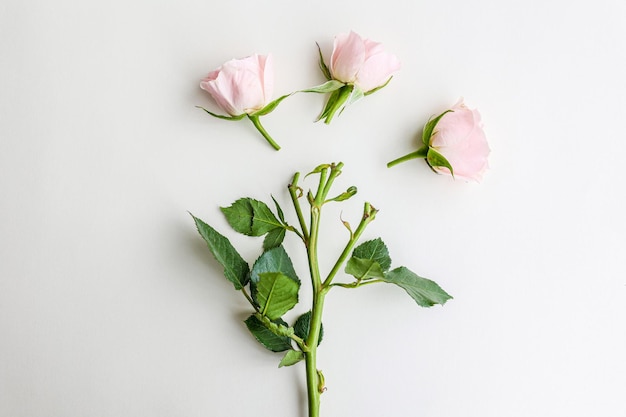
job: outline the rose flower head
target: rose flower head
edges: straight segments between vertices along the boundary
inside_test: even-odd
[[[215,117],[228,120],[239,120],[245,117],[252,121],[255,127],[276,150],[280,149],[260,123],[259,117],[267,114],[274,110],[281,101],[290,95],[285,95],[271,102],[273,90],[273,64],[271,55],[266,56],[255,54],[241,59],[233,59],[225,63],[217,69],[209,73],[200,83],[200,87],[209,93],[216,103],[228,116],[215,114],[201,107],[207,113]]]
[[[222,110],[231,116],[239,116],[243,114],[251,114],[261,109],[271,101],[273,90],[273,67],[271,55],[265,56],[256,54],[242,59],[233,59],[225,63],[217,69],[209,73],[200,83],[201,88],[208,92]]]
[[[362,37],[352,31],[347,34],[340,34],[335,37],[329,67],[324,61],[321,50],[319,50],[321,70],[328,81],[321,85],[302,91],[321,93],[331,93],[325,106],[318,120],[324,119],[325,123],[329,124],[337,111],[341,112],[346,107],[367,95],[372,94],[387,85],[394,73],[400,69],[400,63],[396,56],[385,51],[381,44]]]
[[[488,167],[488,158],[490,150],[483,128],[481,116],[478,110],[467,108],[462,99],[453,106],[428,122],[425,126],[422,135],[423,145],[416,151],[388,163],[388,168],[409,159],[424,158],[432,169],[438,173],[450,175],[457,178],[479,182]]]
[[[352,84],[364,93],[383,87],[400,68],[400,63],[396,56],[385,51],[381,44],[361,37],[352,31],[348,34],[340,34],[335,37],[329,68],[332,78],[347,84]]]

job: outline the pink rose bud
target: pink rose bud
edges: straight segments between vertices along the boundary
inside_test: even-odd
[[[230,60],[217,69],[208,74],[200,83],[201,88],[209,93],[221,109],[231,116],[239,116],[243,114],[251,114],[261,109],[270,102],[273,91],[273,69],[271,55],[265,56],[255,54],[246,58]]]
[[[208,74],[200,83],[200,87],[209,93],[221,109],[230,116],[226,116],[213,113],[202,107],[204,111],[215,117],[230,120],[239,120],[246,117],[252,122],[257,129],[274,149],[279,150],[280,146],[274,141],[261,124],[260,117],[269,113],[275,109],[279,103],[289,95],[282,96],[275,100],[270,102],[273,90],[273,68],[271,55],[265,56],[256,54],[245,58],[230,60],[217,69]]]
[[[479,111],[467,108],[461,99],[458,103],[427,123],[424,128],[422,136],[423,146],[416,151],[388,163],[387,167],[391,167],[401,162],[416,158],[424,158],[434,171],[443,174],[452,175],[457,178],[479,182],[488,167],[488,157],[490,150],[482,125],[481,117]]]
[[[392,76],[400,67],[399,60],[393,55],[384,51],[381,44],[361,37],[352,31],[348,34],[341,34],[336,36],[329,66],[325,63],[320,49],[320,67],[328,81],[321,85],[302,91],[320,93],[331,93],[318,120],[324,119],[325,124],[329,124],[337,112],[341,113],[348,105],[355,102],[365,96],[371,94],[384,87],[391,80]]]
[[[430,148],[445,158],[451,167],[453,176],[468,180],[480,181],[488,166],[488,157],[490,150],[482,125],[480,112],[467,108],[462,99],[449,110],[436,124],[429,141]],[[448,167],[434,164],[427,158],[433,169],[438,172],[450,175],[451,171]]]
[[[340,34],[335,37],[333,50],[329,67],[332,78],[347,84],[353,84],[365,93],[385,85],[394,73],[400,69],[400,63],[396,56],[384,51],[381,44],[361,37],[352,31],[348,34]]]

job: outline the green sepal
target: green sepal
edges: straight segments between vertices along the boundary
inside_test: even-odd
[[[365,96],[364,92],[359,88],[355,86],[353,86],[351,93],[348,100],[346,102],[341,110],[340,114],[350,105],[356,102],[361,99]]]
[[[224,268],[224,275],[234,285],[235,289],[240,290],[247,284],[250,278],[249,267],[248,263],[243,259],[232,245],[229,240],[203,221],[197,218],[190,213],[195,222],[198,231],[207,244],[214,257]]]
[[[364,93],[365,96],[367,96],[374,93],[387,86],[393,77],[392,75],[384,84],[375,88]]]
[[[244,321],[248,329],[255,338],[266,348],[274,352],[280,352],[292,349],[291,341],[290,337],[278,335],[267,327],[260,319],[253,314]],[[277,327],[280,326],[287,327],[287,323],[282,319],[278,319],[273,322]]]
[[[354,87],[353,85],[345,85],[339,89],[332,92],[321,115],[319,116],[318,121],[324,119],[324,124],[329,124],[332,120],[336,112],[344,107],[346,103],[350,98],[352,94]]]
[[[284,226],[275,216],[266,204],[260,201],[249,198],[240,198],[229,206],[220,208],[229,223],[234,230],[240,233],[251,236],[261,236],[276,228],[284,228]]]
[[[348,199],[355,195],[357,192],[357,187],[353,186],[350,186],[346,191],[335,197],[331,199],[327,200],[327,202],[332,201],[340,202]]]
[[[259,305],[261,314],[272,320],[277,319],[290,310],[298,303],[298,292],[300,284],[289,277],[278,272],[261,273],[259,281],[256,285],[256,300]]]
[[[287,351],[281,360],[279,364],[279,367],[290,366],[294,365],[299,362],[305,359],[304,353],[300,351],[297,351],[292,349],[288,351]]]
[[[296,321],[293,326],[295,335],[299,337],[304,340],[307,340],[309,335],[310,329],[311,316],[312,314],[310,310],[300,316]],[[323,324],[321,324],[319,336],[318,341],[318,345],[320,344],[323,338],[324,333]]]
[[[385,281],[399,286],[405,290],[414,300],[417,304],[423,307],[430,307],[436,304],[444,305],[452,297],[447,293],[437,284],[433,281],[419,276],[405,267],[400,267],[386,273],[383,279]]]
[[[299,92],[310,93],[331,93],[339,89],[346,84],[337,80],[329,80],[323,84],[309,88],[304,90],[300,90]]]
[[[428,164],[429,164],[431,168],[438,167],[444,167],[449,169],[452,176],[454,176],[453,168],[447,159],[437,151],[434,148],[430,148],[427,155],[426,160]]]
[[[351,257],[346,264],[345,271],[348,274],[354,276],[358,280],[364,280],[378,278],[380,279],[384,277],[384,273],[379,263],[371,259],[366,259]]]
[[[320,47],[318,43],[316,41],[317,49],[318,47],[319,61],[319,66],[324,76],[327,80],[331,80],[332,76],[328,67],[324,61],[323,55]]]
[[[380,237],[365,242],[356,247],[353,251],[352,256],[356,258],[373,260],[378,263],[384,272],[388,271],[392,262],[387,247]]]
[[[286,94],[272,101],[265,106],[261,109],[257,111],[250,114],[250,116],[263,116],[268,114],[274,110],[283,100],[292,95],[293,94]]]
[[[225,120],[234,121],[240,120],[247,116],[246,115],[245,113],[237,116],[230,116],[220,115],[212,112],[201,106],[195,106],[195,107],[203,110],[210,115],[217,118]]]
[[[429,120],[425,125],[422,134],[422,141],[426,146],[430,146],[430,140],[435,131],[436,126],[443,116],[449,112],[453,112],[453,110],[447,110],[442,113],[433,119]]]

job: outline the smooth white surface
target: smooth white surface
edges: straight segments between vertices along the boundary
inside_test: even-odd
[[[385,286],[330,293],[326,313],[326,337],[318,356],[329,388],[322,398],[322,416],[529,417],[626,415],[626,238],[624,174],[626,105],[626,4],[622,0],[521,2],[517,1],[376,2],[204,1],[4,1],[0,6],[0,362],[0,417],[304,416],[303,368],[276,369],[279,358],[254,343],[241,322],[247,311],[245,300],[226,282],[193,227],[187,209],[226,233],[251,262],[257,255],[261,241],[230,234],[218,208],[244,195],[267,200],[272,193],[287,207],[286,185],[295,170],[306,171],[319,163],[342,160],[346,165],[337,187],[359,186],[359,194],[341,209],[330,208],[324,222],[326,263],[346,237],[338,216],[356,224],[364,199],[382,210],[365,237],[384,237],[396,265],[404,265],[438,282],[456,297],[443,308],[420,309],[399,289]],[[193,106],[214,104],[198,87],[199,79],[226,60],[258,52],[275,54],[277,95],[321,83],[315,41],[329,54],[334,34],[352,29],[383,44],[400,58],[404,66],[388,87],[351,107],[329,126],[311,123],[324,102],[320,95],[295,95],[263,120],[284,150],[275,153],[247,123],[229,123],[208,117]],[[482,112],[492,152],[490,169],[483,184],[468,184],[432,174],[419,160],[388,170],[384,163],[413,149],[418,132],[427,119],[461,97]],[[293,239],[286,244],[303,277],[306,270],[301,249]]]

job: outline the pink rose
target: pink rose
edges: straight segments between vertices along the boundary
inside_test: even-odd
[[[221,109],[230,116],[225,116],[213,113],[202,107],[198,106],[211,115],[220,119],[239,120],[246,117],[253,123],[256,128],[274,149],[279,150],[280,146],[276,143],[262,125],[260,121],[260,117],[272,112],[287,95],[282,96],[271,102],[273,90],[273,68],[271,55],[265,56],[256,54],[245,58],[230,60],[217,69],[208,74],[200,83],[200,87],[209,93]]]
[[[362,38],[352,30],[349,34],[336,35],[329,67],[324,61],[321,50],[319,50],[320,60],[320,67],[327,80],[324,84],[301,91],[319,93],[331,93],[318,120],[323,119],[325,123],[329,124],[337,112],[341,113],[347,106],[374,92],[386,86],[395,72],[399,70],[400,66],[399,60],[393,55],[384,51],[381,44]]]
[[[424,158],[434,171],[467,180],[480,181],[488,166],[488,156],[490,151],[482,125],[480,113],[476,110],[468,109],[461,98],[458,103],[427,123],[424,128],[422,136],[423,145],[416,151],[388,163],[387,167],[391,167],[404,161],[416,158]]]
[[[273,67],[270,55],[266,56],[256,54],[245,58],[230,60],[216,70],[211,72],[200,83],[201,88],[209,93],[221,109],[231,116],[239,116],[245,114],[251,114],[265,107],[271,100],[273,89]]]
[[[482,125],[480,112],[467,108],[462,99],[447,112],[441,118],[436,125],[429,140],[430,148],[445,158],[452,168],[454,176],[468,180],[480,181],[488,166],[488,157],[490,150]],[[435,165],[429,160],[433,169],[438,172],[450,175],[449,167]]]
[[[384,51],[381,44],[361,37],[352,31],[348,34],[341,34],[336,36],[330,62],[330,72],[333,78],[347,84],[353,84],[365,93],[385,85],[394,73],[400,69],[400,63],[396,56]]]

